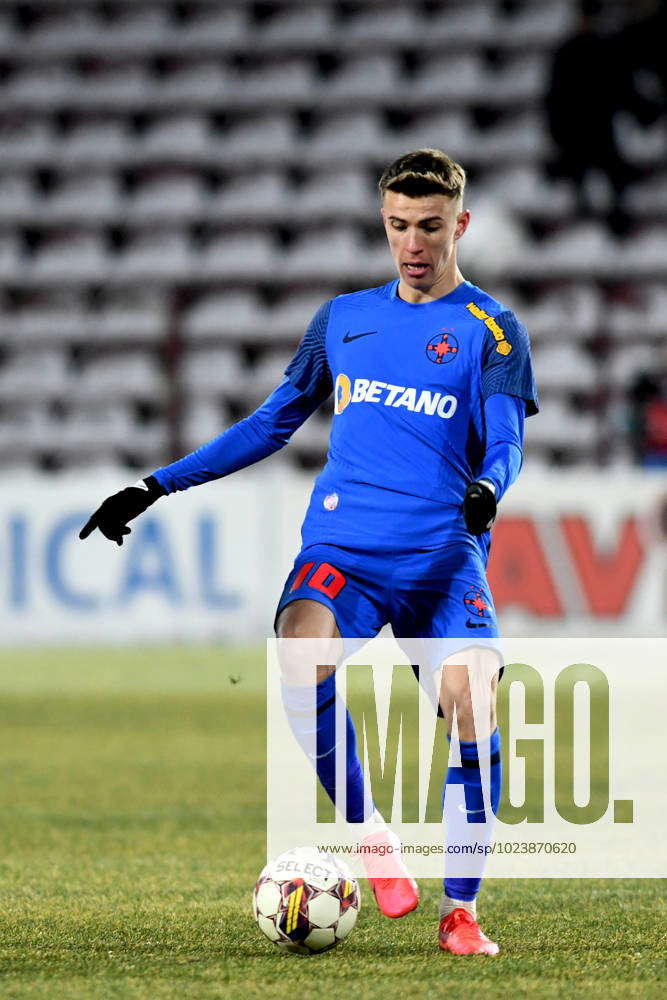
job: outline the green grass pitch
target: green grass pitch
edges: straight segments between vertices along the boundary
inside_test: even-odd
[[[502,945],[499,958],[458,958],[437,952],[435,912],[440,889],[436,880],[423,881],[420,909],[399,922],[382,919],[363,884],[364,903],[356,929],[343,947],[308,960],[284,955],[261,936],[252,919],[249,899],[264,858],[264,709],[262,652],[187,647],[156,650],[117,649],[3,652],[0,676],[0,996],[5,1000],[28,997],[169,1000],[221,998],[276,998],[299,993],[308,998],[423,998],[572,997],[663,998],[667,991],[665,882],[490,880],[481,891],[480,910],[484,929]]]

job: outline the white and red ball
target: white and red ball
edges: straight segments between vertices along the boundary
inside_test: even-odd
[[[260,929],[269,939],[284,951],[305,955],[329,950],[347,937],[355,925],[360,906],[359,886],[343,862],[331,855],[310,847],[301,847],[286,852],[268,864],[260,874],[253,895],[253,913]]]

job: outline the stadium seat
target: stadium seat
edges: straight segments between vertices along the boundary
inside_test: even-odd
[[[561,342],[591,337],[599,331],[608,329],[608,317],[599,291],[594,285],[583,283],[570,284],[543,293],[533,301],[522,303],[518,311],[533,340],[557,340]]]
[[[230,348],[213,348],[205,350],[191,351],[186,355],[182,370],[182,385],[187,398],[191,401],[200,401],[245,398],[246,390],[248,386],[248,379],[237,352]]]
[[[495,126],[486,130],[480,134],[475,155],[481,161],[493,164],[500,160],[523,163],[544,159],[549,147],[549,141],[546,134],[541,116],[533,111],[526,111],[519,114],[506,115],[504,120]]]
[[[66,175],[59,184],[42,203],[39,210],[43,217],[53,222],[60,222],[72,224],[81,221],[113,222],[122,209],[115,176],[108,170],[98,173],[91,170],[86,170]]]
[[[221,434],[232,422],[224,406],[219,403],[212,401],[200,402],[192,401],[185,408],[182,426],[182,436],[185,449],[191,451]]]
[[[476,141],[476,137],[469,124],[467,113],[460,110],[448,110],[418,114],[413,122],[397,134],[397,138],[400,142],[400,147],[395,154],[400,155],[401,150],[420,147],[425,144],[437,148],[444,147],[451,151],[451,155],[465,161],[468,154],[472,154]]]
[[[295,347],[305,332],[309,323],[321,305],[334,296],[336,289],[332,286],[321,286],[317,288],[309,287],[306,292],[291,291],[269,309],[268,335],[278,341],[288,341]]]
[[[259,160],[263,167],[267,167],[267,150],[271,151],[270,156],[276,162],[286,158],[287,154],[293,152],[295,139],[294,131],[287,117],[281,114],[251,117],[246,115],[226,133],[220,147],[221,158],[227,162],[244,162]]]
[[[605,329],[620,342],[630,339],[634,342],[640,338],[667,338],[667,289],[661,284],[647,284],[633,290],[627,302],[615,303],[609,310]]]
[[[395,59],[386,55],[364,55],[351,58],[342,65],[335,76],[327,80],[322,88],[321,99],[324,105],[337,104],[343,101],[354,100],[356,105],[374,103],[384,99],[402,89]],[[412,90],[406,86],[407,91]]]
[[[29,51],[41,57],[48,56],[67,56],[77,52],[90,50],[98,42],[100,34],[100,24],[93,12],[82,7],[71,7],[60,10],[56,8],[46,17],[41,17],[32,27],[29,40]]]
[[[499,35],[507,45],[524,47],[529,46],[554,47],[558,41],[566,36],[575,28],[576,7],[568,0],[556,0],[547,5],[539,4],[527,4],[520,7],[503,19],[499,19],[498,29]]]
[[[137,289],[132,292],[124,291],[108,297],[107,304],[97,312],[86,315],[84,319],[90,341],[105,345],[157,345],[166,337],[169,323],[168,304],[163,294],[156,290]]]
[[[97,165],[107,167],[125,162],[129,156],[132,143],[126,121],[115,114],[98,119],[92,118],[81,121],[61,138],[55,159],[62,167],[86,166]]]
[[[274,251],[271,239],[266,233],[240,230],[236,232],[225,232],[214,235],[203,250],[197,265],[201,273],[211,277],[223,277],[228,279],[243,280],[245,275],[254,281],[276,275],[278,263],[277,256]]]
[[[67,366],[63,353],[59,351],[46,349],[18,352],[10,355],[0,369],[0,400],[17,402],[40,401],[64,396],[70,385]]]
[[[74,284],[90,281],[102,281],[109,273],[109,263],[105,251],[103,238],[97,233],[79,230],[55,233],[46,237],[37,254],[31,261],[30,273],[34,281],[39,282],[46,281],[50,283],[67,282]]]
[[[505,63],[495,73],[487,73],[485,80],[485,88],[487,96],[494,104],[529,103],[540,103],[546,88],[549,65],[548,58],[543,51],[519,54]]]
[[[518,275],[521,271],[529,275],[576,276],[583,270],[597,274],[616,274],[621,269],[626,269],[627,255],[620,253],[614,242],[600,223],[592,221],[571,224],[530,250],[527,246],[516,263]]]
[[[382,132],[377,116],[369,112],[355,112],[348,114],[333,114],[327,118],[304,150],[304,156],[309,162],[334,161],[350,164],[371,156],[382,156],[382,151],[387,145],[387,136]]]
[[[199,53],[204,49],[211,54],[223,52],[229,47],[247,44],[248,30],[246,20],[246,10],[236,7],[224,8],[218,5],[210,6],[205,5],[199,8],[193,8],[192,15],[186,23],[181,25],[169,40],[170,47],[177,51]]]
[[[296,217],[305,221],[325,216],[341,218],[348,216],[352,218],[364,217],[368,214],[369,202],[377,197],[362,172],[342,169],[329,172],[318,172],[295,194],[293,212]]]
[[[447,58],[440,54],[432,56],[422,64],[419,74],[409,87],[409,99],[411,103],[418,105],[425,99],[432,103],[450,99],[464,102],[485,101],[489,92],[478,55],[471,52],[454,54]]]
[[[0,175],[0,217],[6,221],[17,221],[29,217],[33,208],[34,197],[29,179],[25,174],[19,173]]]
[[[367,265],[371,256],[366,248],[362,246],[354,230],[344,226],[334,226],[323,229],[318,229],[305,235],[286,252],[282,260],[281,271],[287,278],[306,280],[331,277],[338,274],[348,273]]]
[[[254,291],[232,291],[206,295],[188,310],[183,323],[183,335],[187,341],[195,344],[201,341],[215,341],[254,342],[256,338],[264,339],[271,334],[272,323],[270,316],[258,301]]]
[[[86,76],[79,84],[70,102],[72,106],[87,110],[98,108],[102,110],[112,107],[116,110],[140,110],[148,105],[149,91],[149,77],[146,67],[134,61],[129,63],[113,64]]]
[[[593,392],[598,384],[598,367],[589,356],[573,343],[560,342],[541,344],[532,356],[536,381],[542,394],[556,389],[565,392],[586,391]]]
[[[207,209],[210,217],[238,224],[245,224],[251,220],[263,221],[282,218],[290,209],[290,195],[282,175],[276,171],[259,170],[251,175],[242,174],[225,185],[220,192],[209,199]]]
[[[296,50],[310,46],[321,48],[323,40],[330,40],[334,34],[334,28],[330,8],[326,6],[309,4],[306,9],[301,9],[297,6],[292,8],[277,8],[273,17],[259,27],[254,37],[254,41],[261,50],[274,50],[282,46],[288,46]]]
[[[251,71],[238,74],[231,84],[228,99],[230,107],[254,106],[267,108],[273,106],[281,108],[287,103],[300,103],[313,89],[315,82],[312,70],[303,58],[291,58],[253,67]]]
[[[150,106],[167,109],[184,106],[207,108],[217,108],[221,101],[229,101],[232,91],[233,77],[218,61],[205,61],[195,59],[154,82],[150,96]]]
[[[383,51],[389,46],[403,45],[409,40],[418,40],[423,31],[424,23],[412,4],[399,5],[391,4],[391,16],[387,16],[387,9],[382,7],[363,10],[352,17],[344,24],[344,35],[349,44],[372,45]]]
[[[48,65],[24,66],[12,77],[6,86],[3,100],[8,106],[25,111],[29,109],[54,109],[74,99],[77,91],[75,78],[64,66],[57,64],[46,64]]]
[[[23,115],[19,118],[9,119],[2,130],[2,143],[3,167],[10,168],[27,166],[38,163],[45,164],[50,164],[53,159],[55,145],[53,135],[53,130],[50,122],[42,119],[25,120]]]
[[[564,182],[548,182],[540,176],[540,172],[533,164],[519,164],[508,167],[488,170],[488,179],[474,188],[474,197],[481,188],[487,198],[497,200],[501,204],[533,217],[559,220],[574,212],[574,200],[570,187]]]
[[[636,214],[653,216],[657,212],[667,216],[667,171],[657,171],[649,178],[633,185],[626,191],[626,204],[629,211]]]
[[[472,49],[483,44],[499,44],[499,27],[494,5],[486,0],[473,0],[457,7],[448,7],[438,12],[428,23],[428,37],[439,46],[453,45],[459,46],[466,44]]]
[[[137,144],[137,152],[153,157],[167,156],[171,159],[181,156],[186,160],[194,155],[207,152],[211,144],[209,133],[204,118],[192,114],[184,114],[179,116],[169,115],[159,118],[148,130],[142,142]]]
[[[81,402],[114,402],[120,400],[131,400],[155,403],[164,403],[166,392],[165,379],[157,360],[145,353],[138,351],[124,352],[122,356],[103,356],[89,361],[83,368],[70,392],[71,400]]]
[[[171,221],[180,219],[187,220],[197,215],[203,208],[202,186],[198,177],[189,173],[174,173],[163,171],[140,184],[132,196],[126,203],[126,210],[133,220],[140,222],[152,221],[158,223],[167,219]]]
[[[597,441],[598,429],[596,417],[588,412],[573,412],[561,398],[548,398],[541,402],[540,415],[539,420],[530,420],[526,423],[525,438],[526,449],[530,451],[537,449],[557,449],[574,454],[581,452],[591,455]]]
[[[3,341],[17,348],[42,347],[86,342],[91,334],[83,311],[74,298],[68,308],[66,303],[60,302],[56,299],[50,304],[29,306],[13,312],[5,312],[3,324]]]
[[[617,346],[613,352],[606,373],[606,380],[608,387],[620,391],[626,390],[642,371],[653,372],[662,359],[659,355],[657,357],[655,347],[647,344],[625,343],[627,344]]]
[[[253,368],[248,374],[248,380],[246,388],[248,402],[254,407],[258,405],[279,385],[283,378],[285,369],[292,359],[293,351],[278,350],[280,351],[269,351]]]
[[[192,273],[195,265],[185,233],[179,229],[163,230],[149,230],[134,235],[122,254],[114,259],[112,272],[115,278],[136,281],[156,278],[184,281]]]

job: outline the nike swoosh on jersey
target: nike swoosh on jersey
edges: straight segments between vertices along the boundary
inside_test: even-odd
[[[357,334],[351,335],[349,331],[347,331],[343,338],[343,343],[348,343],[366,336],[377,334],[380,331],[370,331],[364,332]]]
[[[488,625],[490,623],[487,621],[477,623],[470,621],[472,620],[467,620],[465,624],[469,628],[482,628]]]

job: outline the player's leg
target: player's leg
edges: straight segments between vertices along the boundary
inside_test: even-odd
[[[395,590],[391,621],[395,636],[413,636],[426,641],[418,675],[447,721],[451,763],[444,781],[443,807],[446,830],[447,877],[443,882],[444,892],[440,907],[440,947],[458,953],[497,953],[497,946],[484,937],[476,924],[475,903],[481,880],[484,854],[470,853],[471,843],[488,841],[500,790],[500,741],[495,719],[495,695],[500,664],[495,613],[480,557],[451,548],[441,551],[420,554],[406,564],[401,587]],[[480,869],[470,871],[470,861],[477,859]],[[452,925],[461,928],[452,936]],[[438,672],[431,680],[430,671]]]
[[[363,857],[378,906],[387,917],[401,917],[418,905],[418,892],[397,851],[391,863],[385,861],[388,846],[394,851],[399,845],[375,808],[363,775],[352,718],[336,693],[335,670],[346,652],[342,636],[355,639],[373,636],[383,624],[379,596],[370,583],[359,580],[354,562],[341,566],[339,553],[319,545],[301,553],[286,584],[276,618],[276,634],[282,643],[283,699],[290,725],[297,739],[314,764],[320,781],[332,801],[337,805],[336,750],[340,740],[337,735],[345,731],[346,821],[359,824]],[[316,664],[315,693],[307,682]],[[382,875],[375,872],[374,867],[379,862],[383,867]]]
[[[320,782],[334,804],[338,806],[336,782],[336,750],[341,741],[336,733],[345,729],[346,777],[345,815],[348,822],[363,823],[370,820],[374,812],[373,804],[365,784],[358,756],[354,726],[349,712],[343,708],[336,693],[335,670],[342,656],[341,633],[331,609],[315,600],[301,598],[287,604],[277,616],[276,633],[281,643],[282,697],[289,724],[298,742],[314,765]]]
[[[502,776],[499,733],[497,729],[495,707],[499,665],[498,652],[489,648],[471,647],[451,655],[443,663],[440,692],[440,704],[445,717],[450,745],[450,761],[444,786],[444,815],[447,831],[447,844],[464,853],[448,853],[444,891],[440,906],[440,947],[458,954],[497,954],[498,946],[483,935],[476,921],[476,901],[482,880],[484,853],[465,853],[465,849],[490,844],[494,816],[498,808]]]

